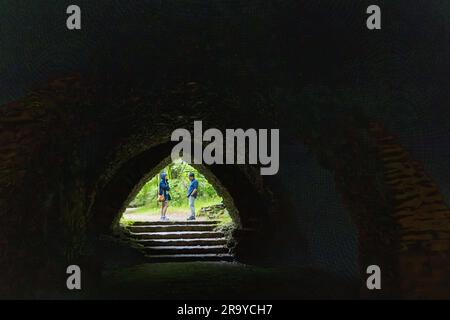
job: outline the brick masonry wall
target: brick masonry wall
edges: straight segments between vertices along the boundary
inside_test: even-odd
[[[397,143],[395,137],[389,134],[379,125],[373,124],[370,130],[375,139],[379,157],[383,164],[387,193],[392,211],[392,217],[397,226],[396,231],[395,248],[397,257],[396,266],[400,293],[412,298],[450,298],[450,210],[446,204],[437,186],[424,170],[423,166],[412,158],[410,154],[401,146]]]

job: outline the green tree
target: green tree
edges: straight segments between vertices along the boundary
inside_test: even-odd
[[[161,171],[168,173],[169,183],[171,188],[170,193],[172,200],[171,206],[183,206],[187,205],[186,192],[189,185],[188,175],[189,171],[194,173],[199,183],[199,187],[198,198],[205,202],[221,202],[222,200],[219,196],[214,188],[200,172],[182,160],[180,160],[171,163]],[[140,207],[144,206],[155,207],[157,206],[157,198],[160,174],[157,174],[146,183],[129,205],[131,207]]]

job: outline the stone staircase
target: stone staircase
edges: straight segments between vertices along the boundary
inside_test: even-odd
[[[175,262],[198,261],[232,261],[233,257],[230,252],[227,246],[227,240],[222,232],[214,231],[219,221],[136,221],[131,225],[125,227],[125,233],[128,239],[136,247],[143,251],[149,262]]]

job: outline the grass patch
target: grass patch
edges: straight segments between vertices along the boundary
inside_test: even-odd
[[[161,206],[155,203],[144,206],[136,208],[130,213],[134,216],[135,215],[150,216],[154,216],[158,217],[160,214]],[[197,217],[208,217],[201,210],[202,207],[208,207],[214,205],[220,204],[223,200],[219,197],[215,198],[203,199],[196,200],[195,204]],[[184,213],[187,217],[190,213],[190,209],[186,198],[186,203],[181,205],[174,205],[173,207],[171,202],[169,205],[168,211],[167,213],[170,219],[170,214],[174,212],[179,213]],[[121,218],[120,223],[125,226],[133,224],[134,219],[127,219],[127,216],[124,214]],[[231,221],[231,218],[227,213],[216,218],[222,223],[226,223]]]
[[[154,215],[159,215],[161,206],[158,204],[155,203],[140,207],[133,211],[133,214]],[[198,211],[198,216],[201,216],[200,209],[203,207],[214,205],[221,203],[222,199],[220,198],[215,198],[211,199],[200,199],[196,200],[195,205],[197,213]],[[184,212],[189,213],[190,209],[188,204],[188,200],[186,198],[186,203],[172,206],[169,202],[169,210],[180,212]]]

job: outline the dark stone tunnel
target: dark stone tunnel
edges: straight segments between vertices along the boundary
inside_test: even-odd
[[[280,172],[273,176],[261,176],[257,165],[213,165],[200,168],[236,211],[236,260],[253,265],[309,265],[358,288],[354,297],[387,297],[418,298],[449,297],[450,228],[448,151],[449,147],[449,93],[441,88],[449,85],[450,23],[448,2],[422,0],[420,8],[410,8],[407,1],[378,1],[388,9],[386,27],[373,35],[364,26],[367,1],[354,2],[350,7],[345,0],[315,1],[218,1],[213,3],[198,1],[89,2],[80,0],[85,27],[79,32],[66,32],[65,2],[49,1],[40,4],[29,2],[29,10],[11,1],[1,5],[7,28],[1,42],[0,109],[0,297],[54,297],[65,291],[65,266],[74,263],[85,269],[88,288],[97,286],[106,253],[101,252],[101,235],[112,235],[119,216],[132,195],[166,162],[173,145],[169,137],[176,128],[192,129],[194,120],[202,120],[204,128],[280,128]],[[369,292],[365,286],[366,267],[374,263],[384,270],[383,293]],[[416,21],[425,11],[435,18]],[[18,25],[24,16],[30,17],[26,26]]]

